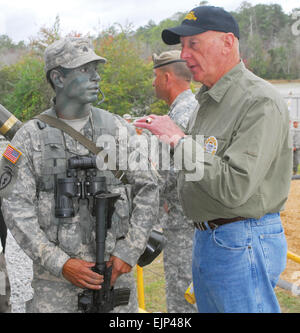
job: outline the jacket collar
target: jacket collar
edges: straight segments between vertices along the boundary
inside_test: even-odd
[[[200,90],[197,94],[196,96],[197,100],[201,100],[200,99],[203,94],[208,95],[218,103],[222,100],[228,90],[231,86],[234,81],[246,70],[244,63],[241,60],[240,63],[237,65],[222,77],[212,88],[208,89],[208,87],[204,85],[202,86]]]

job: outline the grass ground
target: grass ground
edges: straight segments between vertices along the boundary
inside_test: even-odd
[[[162,254],[150,265],[143,268],[143,272],[144,284],[145,310],[151,313],[156,312],[167,313],[166,306],[165,285]],[[293,296],[291,292],[282,289],[277,287],[275,291],[279,302],[281,307],[282,313],[300,313],[300,296]]]

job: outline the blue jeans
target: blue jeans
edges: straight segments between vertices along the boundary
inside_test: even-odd
[[[231,223],[221,226],[214,230],[209,229],[202,231],[196,229],[194,238],[193,259],[192,267],[194,287],[198,311],[202,313],[277,313],[281,311],[275,294],[274,289],[281,273],[286,268],[287,244],[280,218],[280,213],[266,215],[259,220],[251,219]]]

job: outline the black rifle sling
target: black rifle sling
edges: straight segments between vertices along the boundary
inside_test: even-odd
[[[46,123],[51,126],[59,129],[71,136],[72,138],[76,140],[84,146],[91,152],[96,155],[102,151],[103,151],[103,148],[99,147],[97,147],[95,143],[92,141],[88,139],[79,132],[58,118],[55,118],[51,116],[45,114],[41,114],[34,117],[34,118],[38,119]],[[110,170],[116,178],[118,178],[124,184],[128,184],[127,180],[124,173],[122,171],[114,170]],[[105,162],[107,162],[107,159],[105,159]]]

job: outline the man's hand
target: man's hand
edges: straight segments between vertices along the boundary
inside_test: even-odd
[[[92,267],[95,266],[95,263],[89,262],[79,259],[70,259],[64,264],[63,268],[62,273],[65,278],[77,287],[98,290],[102,287],[99,285],[103,283],[103,276],[91,270]]]
[[[178,143],[179,139],[185,136],[184,132],[173,122],[169,116],[161,116],[151,115],[146,117],[139,119],[134,122],[134,125],[137,127],[148,129],[151,133],[157,136],[162,141],[174,147]]]
[[[113,265],[111,278],[111,286],[113,286],[119,276],[125,273],[129,273],[131,271],[132,267],[128,264],[120,259],[120,258],[113,256],[111,256],[107,264],[108,268],[109,267],[112,265]]]

